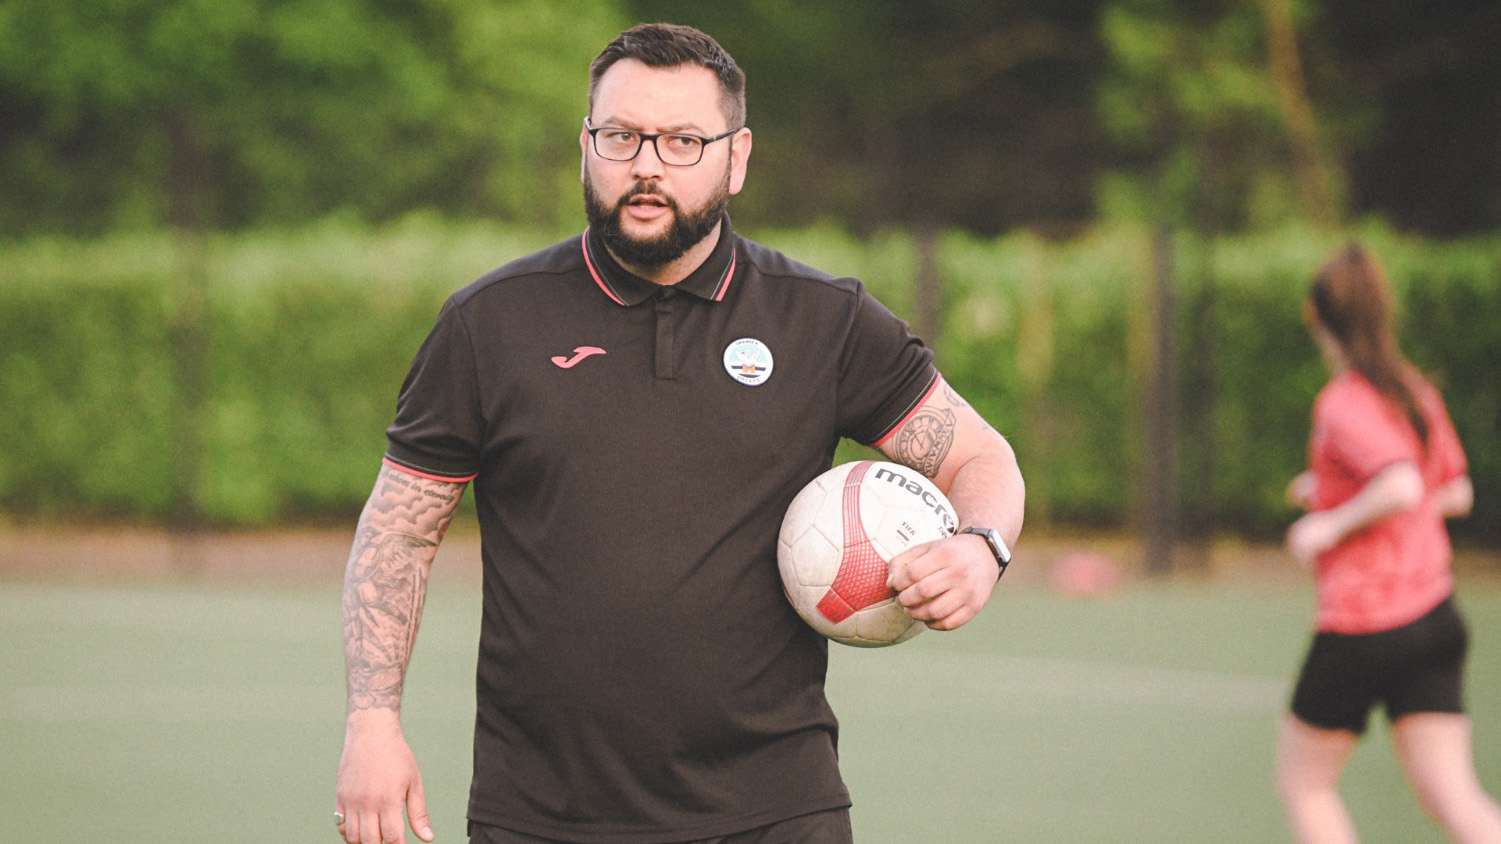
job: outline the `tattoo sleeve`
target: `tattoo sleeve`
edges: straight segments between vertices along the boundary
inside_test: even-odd
[[[892,448],[895,457],[904,464],[916,469],[929,478],[936,477],[943,462],[953,445],[957,421],[954,413],[946,408],[927,407],[919,411],[897,432]]]
[[[424,479],[383,466],[361,517],[346,570],[342,619],[348,689],[348,711],[379,708],[399,710],[404,677],[421,617],[431,563],[464,489],[464,485]]]

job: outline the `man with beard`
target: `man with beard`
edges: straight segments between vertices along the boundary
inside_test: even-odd
[[[841,436],[863,442],[928,475],[949,495],[965,530],[893,559],[888,580],[910,614],[935,629],[952,631],[986,604],[1022,525],[1023,484],[1011,448],[941,379],[924,344],[855,281],[819,272],[733,233],[725,206],[743,186],[751,147],[742,72],[713,39],[691,28],[657,24],[632,28],[608,45],[592,65],[588,112],[579,137],[589,227],[583,234],[491,272],[449,298],[402,387],[381,471],[361,519],[345,578],[344,613],[348,701],[345,745],[336,788],[335,825],[350,844],[405,841],[404,809],[418,838],[433,840],[419,773],[398,721],[401,692],[433,557],[466,484],[473,483],[482,538],[483,582],[469,832],[472,843],[850,842],[849,797],[837,768],[835,719],[823,694],[828,642],[801,622],[783,595],[775,555],[779,521],[796,492],[830,465]]]

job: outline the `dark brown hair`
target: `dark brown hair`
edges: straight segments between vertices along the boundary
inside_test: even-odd
[[[721,106],[731,128],[739,128],[746,123],[745,75],[730,55],[710,36],[692,27],[663,23],[639,24],[620,34],[597,56],[591,65],[589,104],[592,112],[599,80],[608,69],[621,59],[635,59],[653,68],[670,68],[688,64],[701,66],[713,72],[718,79],[721,90]]]
[[[1384,271],[1373,254],[1358,244],[1351,244],[1332,255],[1318,270],[1310,291],[1310,299],[1316,319],[1337,341],[1351,367],[1398,407],[1410,421],[1425,446],[1428,439],[1428,425],[1412,386],[1419,374],[1400,352],[1392,324],[1392,293]]]

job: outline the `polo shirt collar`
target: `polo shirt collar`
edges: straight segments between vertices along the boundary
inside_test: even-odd
[[[639,277],[620,266],[605,246],[601,235],[591,227],[585,231],[582,241],[584,259],[594,282],[610,299],[623,306],[633,306],[646,301],[660,290],[662,286]],[[687,277],[673,286],[677,290],[707,301],[722,301],[733,279],[736,266],[733,232],[729,218],[726,214],[721,221],[718,242],[709,257]]]

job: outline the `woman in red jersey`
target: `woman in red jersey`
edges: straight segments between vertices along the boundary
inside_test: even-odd
[[[1295,839],[1300,842],[1356,842],[1355,830],[1337,789],[1341,774],[1377,703],[1385,708],[1397,754],[1421,806],[1454,842],[1501,844],[1501,810],[1479,783],[1472,759],[1470,722],[1462,707],[1461,684],[1469,634],[1452,598],[1451,550],[1444,519],[1469,513],[1473,495],[1464,452],[1437,390],[1402,357],[1391,324],[1391,293],[1380,264],[1365,248],[1353,245],[1336,252],[1317,272],[1305,309],[1306,321],[1333,375],[1315,401],[1308,469],[1290,483],[1288,498],[1309,511],[1288,530],[1286,542],[1292,556],[1315,572],[1317,585],[1316,631],[1279,736],[1277,785]]]

